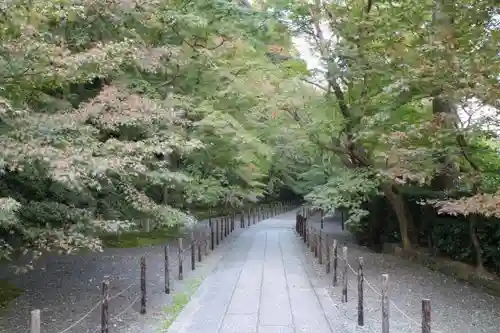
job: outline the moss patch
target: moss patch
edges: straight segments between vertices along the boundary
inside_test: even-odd
[[[104,246],[110,248],[131,248],[145,246],[164,244],[169,241],[176,238],[181,237],[180,229],[178,226],[171,228],[154,230],[150,232],[140,232],[142,231],[122,233],[118,235],[114,234],[100,236]],[[243,210],[246,212],[250,207],[254,207],[256,205],[251,205],[244,208],[235,208],[231,207],[213,208],[212,210],[212,215],[221,216],[226,216],[234,214],[232,213],[238,214]],[[210,210],[206,209],[199,209],[192,212],[192,213],[199,221],[207,219],[210,217]]]
[[[180,232],[179,228],[171,228],[167,229],[156,229],[152,231],[148,232],[132,232],[124,233],[117,235],[105,235],[101,237],[104,246],[110,248],[129,248],[153,245],[165,244],[167,242],[180,236]]]
[[[192,279],[187,281],[187,287],[185,292],[176,294],[174,295],[172,300],[172,304],[165,307],[164,312],[167,317],[164,324],[165,329],[168,329],[177,317],[184,307],[189,301],[192,296],[199,287],[201,285],[202,279]]]
[[[13,300],[19,296],[23,294],[23,290],[9,283],[5,280],[0,280],[0,308],[3,308],[7,306],[9,302]]]

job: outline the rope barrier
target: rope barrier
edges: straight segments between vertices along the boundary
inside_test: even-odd
[[[194,241],[188,243],[186,247],[181,250],[182,257],[179,259],[183,264],[186,259],[185,253],[191,250],[191,245],[209,245],[211,238],[212,229],[207,223],[207,221],[202,221],[198,224],[191,231],[203,237],[195,237]],[[68,332],[79,324],[94,312],[98,307],[102,305],[103,301],[99,299],[99,302],[95,303],[92,308],[76,321],[66,328],[58,333],[66,333]],[[229,215],[217,217],[214,219],[226,218],[230,217],[229,227],[230,233],[236,229],[241,229],[237,219],[241,217],[241,214],[237,214],[233,216]],[[178,254],[179,250],[175,249],[170,251],[169,256],[170,260],[168,266],[169,270],[179,265]],[[117,298],[125,293],[135,286],[139,286],[139,282],[134,282],[116,294],[108,298],[108,302]],[[110,318],[110,320],[116,320],[132,307],[141,297],[140,295],[122,311],[117,315]],[[254,221],[259,218],[266,219],[266,217],[260,214],[267,212],[272,212],[273,210],[258,208],[258,210],[254,212]],[[142,253],[141,257],[146,257],[150,252],[146,251]],[[96,330],[92,333],[100,332],[102,326],[98,326]],[[219,241],[223,241],[230,234],[225,234]],[[243,214],[243,217],[250,218],[250,213],[247,214],[249,215]],[[224,227],[228,227],[227,223]],[[234,228],[230,228],[232,224]],[[243,229],[247,229],[244,226]],[[258,217],[256,218],[255,213]]]
[[[139,284],[136,282],[133,283],[128,286],[128,287],[121,291],[117,294],[113,296],[110,297],[109,300],[110,301],[120,296],[133,287]]]
[[[110,318],[110,321],[115,320],[122,316],[125,313],[132,308],[132,307],[141,297],[140,295],[134,299],[128,306],[117,315]]]
[[[60,333],[65,333],[67,332],[76,326],[80,323],[86,318],[103,303],[100,301],[94,305],[87,313],[78,320],[65,329],[59,332]]]
[[[132,308],[135,303],[139,300],[141,296],[140,295],[134,299],[127,307],[118,314],[110,318],[110,321],[116,320],[118,319],[125,313]],[[98,325],[94,331],[92,331],[92,333],[96,333],[100,331],[102,329],[101,326],[102,325]]]
[[[393,308],[404,317],[412,324],[416,326],[415,329],[419,330],[422,324],[412,318],[405,312],[389,297],[389,301],[392,307]],[[320,235],[318,236],[319,233],[317,227],[309,226],[308,229],[310,234],[314,234],[312,241],[315,245],[319,241],[315,239],[318,238],[320,242],[325,239]],[[382,295],[366,278],[364,275],[363,281],[374,293],[380,297],[382,297]],[[347,262],[347,266],[352,273],[356,276],[360,274]],[[358,294],[357,288],[353,287],[350,281],[348,281],[348,286]],[[338,254],[337,259],[342,260],[339,262],[344,262],[342,257]],[[433,330],[434,333],[444,333],[441,331]]]

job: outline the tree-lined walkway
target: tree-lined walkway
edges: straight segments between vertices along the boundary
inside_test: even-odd
[[[264,221],[244,232],[226,253],[213,273],[206,279],[170,328],[167,333],[290,333],[294,332],[313,333],[332,333],[330,321],[326,314],[335,313],[324,307],[332,307],[332,302],[325,289],[315,288],[311,282],[302,247],[294,232],[295,212],[289,212]]]
[[[323,266],[319,265],[294,231],[295,213],[289,212],[264,221],[245,231],[226,251],[217,268],[204,282],[167,332],[172,333],[326,333],[381,332],[381,300],[378,292],[374,292],[367,287],[365,293],[365,328],[356,325],[356,293],[354,273],[350,272],[349,302],[341,303],[340,287],[332,288],[330,274],[326,276]],[[391,314],[391,332],[415,333],[420,331],[420,302],[422,298],[430,298],[432,303],[432,321],[433,333],[497,333],[500,326],[500,300],[464,283],[406,260],[387,254],[375,253],[365,248],[354,245],[348,232],[341,230],[340,221],[328,219],[323,230],[334,234],[341,244],[348,244],[351,267],[356,267],[356,257],[363,256],[365,260],[365,278],[376,290],[380,289],[380,274],[388,273],[390,277],[389,286]],[[320,226],[318,217],[317,223],[312,219],[315,226]]]
[[[232,241],[239,241],[236,237],[248,227],[248,215],[244,215],[245,227],[240,227],[240,215],[236,214],[235,230],[206,256],[203,253],[203,262],[196,262],[196,270],[192,272],[189,266],[190,260],[190,251],[184,252],[184,281],[179,281],[176,276],[177,268],[178,244],[177,239],[168,242],[170,247],[170,282],[171,294],[165,295],[164,269],[165,261],[163,244],[159,245],[129,248],[105,248],[103,252],[83,252],[77,255],[52,255],[48,254],[37,261],[34,270],[26,274],[16,275],[11,271],[0,271],[0,280],[5,279],[24,290],[23,294],[14,300],[5,308],[0,310],[0,332],[16,333],[29,331],[29,318],[31,309],[41,309],[42,332],[53,333],[93,333],[100,327],[101,313],[100,305],[102,294],[101,287],[102,281],[106,279],[110,281],[109,292],[113,298],[109,304],[109,314],[112,319],[112,332],[131,333],[157,332],[164,329],[166,313],[165,308],[174,304],[174,296],[184,293],[191,284],[202,279],[213,271],[218,261]],[[147,315],[140,315],[140,303],[136,302],[130,309],[130,305],[140,294],[140,259],[146,255],[147,267],[146,277],[147,289]],[[201,231],[208,226],[208,220],[202,220],[196,228]],[[189,244],[183,244],[186,249]],[[66,330],[77,322],[78,324]],[[268,214],[267,208],[264,212]]]

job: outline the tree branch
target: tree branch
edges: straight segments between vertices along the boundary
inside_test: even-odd
[[[311,81],[306,78],[301,78],[301,80],[305,82],[315,86],[320,89],[326,92],[328,92],[329,91],[327,87],[323,87],[323,86],[313,81]]]

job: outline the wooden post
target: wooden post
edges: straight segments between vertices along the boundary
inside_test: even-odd
[[[313,231],[313,238],[311,240],[311,253],[314,253],[314,249],[316,246],[315,247],[316,239],[316,231],[317,230]],[[311,229],[312,231],[312,226]]]
[[[220,236],[220,240],[221,242],[224,238],[224,217],[221,217],[220,220],[220,233],[219,238]]]
[[[322,251],[323,240],[322,239],[323,235],[321,229],[319,232],[318,243],[316,249],[317,247],[317,253],[318,261],[320,265],[323,264]]]
[[[179,280],[183,280],[183,260],[182,256],[183,250],[182,238],[178,238],[178,278]]]
[[[216,230],[215,234],[216,240],[216,244],[218,247],[219,243],[219,238],[220,234],[219,232],[220,224],[220,220],[218,219],[216,219]]]
[[[105,280],[102,284],[102,297],[101,318],[101,333],[109,333],[109,312],[108,308],[109,304],[109,281]]]
[[[300,235],[302,240],[304,239],[305,235],[304,229],[305,221],[303,217],[299,214],[298,213],[299,219],[299,235]]]
[[[304,236],[303,228],[304,224],[304,219],[299,213],[298,218],[298,232],[302,239]]]
[[[322,208],[320,211],[321,213],[321,229],[325,228],[324,227],[324,216]]]
[[[194,233],[192,230],[191,233],[190,238],[191,244],[190,248],[191,252],[191,269],[194,270],[195,270],[195,242]]]
[[[311,240],[311,233],[310,224],[307,229],[306,246],[308,247],[310,246]],[[307,218],[306,220],[306,227],[307,225]]]
[[[325,244],[326,252],[326,273],[329,274],[331,270],[331,259],[332,253],[331,249],[329,245],[329,237],[327,237],[326,240]]]
[[[197,232],[199,233],[196,233],[197,237],[198,257],[198,262],[201,262],[202,260],[202,237],[203,239],[201,232]]]
[[[309,233],[307,220],[304,216],[303,218],[304,224],[304,243],[307,244],[309,236]]]
[[[39,309],[36,309],[31,311],[30,331],[30,333],[40,333],[41,331],[41,313]]]
[[[363,288],[364,280],[363,266],[364,262],[363,257],[359,257],[358,260],[358,293],[358,325],[360,326],[364,326],[364,292]]]
[[[205,229],[204,236],[204,244],[205,256],[208,256],[208,250],[211,237],[210,231],[206,230]]]
[[[431,304],[429,299],[423,299],[422,302],[422,333],[431,333]]]
[[[213,223],[209,223],[210,231],[210,247],[212,251],[214,250],[215,242],[214,235],[215,237],[214,231],[214,227]]]
[[[306,243],[307,235],[307,219],[306,221],[305,217],[301,216],[302,224],[302,226],[303,242]]]
[[[335,240],[334,238],[332,247],[333,255],[333,286],[336,286],[338,282],[337,276],[338,260],[338,246],[336,238]]]
[[[347,297],[348,283],[348,279],[347,275],[348,271],[348,265],[347,250],[347,246],[345,246],[342,248],[344,264],[343,271],[343,279],[342,296],[342,300],[343,302],[347,302],[348,298]]]
[[[166,294],[170,294],[170,281],[169,262],[169,246],[168,244],[164,246],[164,260],[165,270],[164,274],[165,284],[165,292]]]
[[[140,313],[145,315],[146,311],[146,257],[142,255],[141,260],[141,304]]]
[[[341,224],[342,230],[345,230],[345,227],[344,222],[345,224],[344,217],[344,212],[345,211],[341,210]]]
[[[388,285],[388,281],[389,277],[388,274],[382,274],[382,290],[381,288],[382,294],[382,333],[389,333],[389,306]]]

